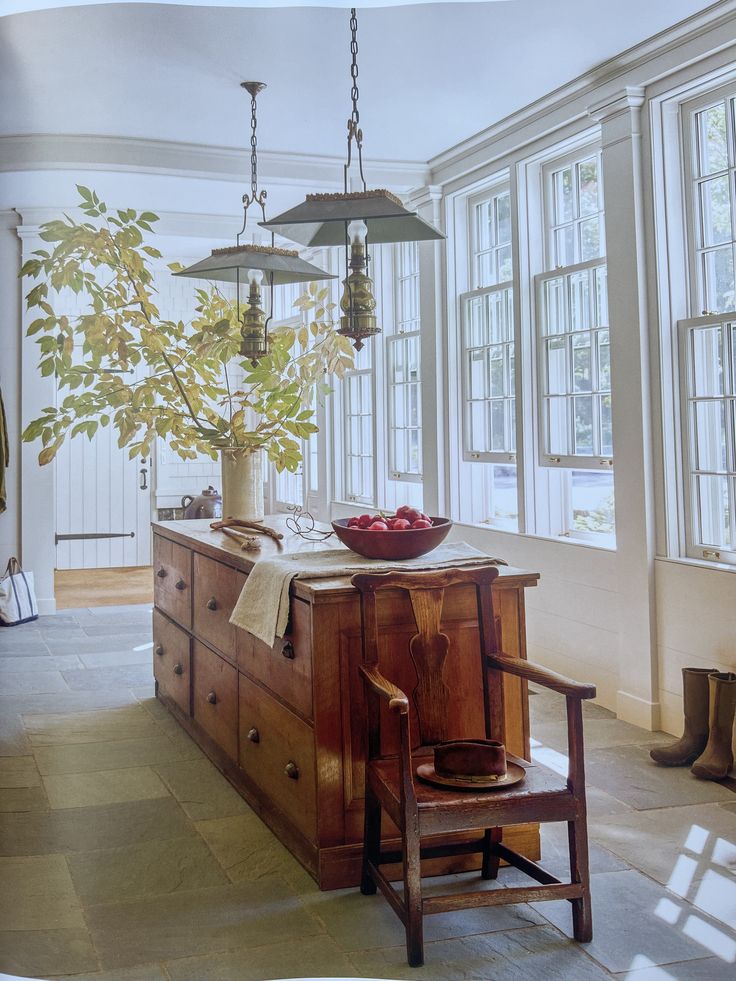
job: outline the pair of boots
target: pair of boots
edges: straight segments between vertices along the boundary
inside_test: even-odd
[[[725,778],[734,762],[732,745],[734,718],[736,711],[736,672],[719,672],[713,669],[684,668],[683,673],[684,723],[684,735],[671,746],[652,749],[649,754],[655,762],[668,766],[684,766],[692,763],[691,772],[700,779],[717,780]]]

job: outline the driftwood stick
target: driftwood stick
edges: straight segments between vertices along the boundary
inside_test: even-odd
[[[214,529],[220,531],[227,536],[238,542],[242,551],[251,551],[260,550],[261,544],[254,536],[246,536],[245,534],[229,528],[224,527],[219,529]]]
[[[211,523],[210,527],[214,530],[224,530],[227,528],[246,528],[266,535],[277,541],[281,541],[284,537],[283,534],[269,527],[257,522],[229,517],[225,519],[217,521]]]

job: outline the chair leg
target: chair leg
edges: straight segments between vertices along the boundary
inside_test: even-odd
[[[406,910],[406,943],[408,964],[412,967],[422,966],[424,962],[420,848],[420,841],[416,816],[407,822],[402,842],[403,862],[404,902]]]
[[[503,830],[502,828],[485,829],[483,845],[482,878],[489,880],[497,878],[500,861],[500,857],[493,853],[491,846],[496,843],[501,843]]]
[[[381,804],[372,789],[366,783],[365,798],[364,835],[361,882],[360,890],[363,895],[375,895],[377,887],[369,870],[369,861],[377,867],[380,857],[381,822]]]
[[[585,891],[581,898],[572,900],[573,935],[576,941],[586,943],[592,941],[592,912],[589,873],[587,824],[584,816],[568,823],[568,834],[570,858],[571,882],[581,883]]]

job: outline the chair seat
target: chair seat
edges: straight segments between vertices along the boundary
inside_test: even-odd
[[[509,755],[510,760],[524,766],[526,773],[525,779],[519,783],[497,790],[479,791],[444,788],[428,783],[414,774],[414,783],[419,814],[421,835],[461,829],[469,830],[525,823],[532,821],[569,821],[576,816],[577,802],[567,785],[566,779],[551,769],[540,764],[528,762]],[[402,824],[399,761],[397,757],[371,760],[367,769],[367,777],[385,809],[400,828]],[[413,766],[432,758],[430,754],[414,754]]]

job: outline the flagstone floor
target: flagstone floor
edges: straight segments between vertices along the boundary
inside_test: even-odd
[[[433,916],[426,921],[426,965],[418,970],[406,967],[401,925],[380,897],[362,897],[356,889],[323,894],[152,696],[150,607],[125,606],[74,610],[0,633],[0,971],[34,977],[142,981],[241,981],[312,976],[385,978],[591,981],[612,976],[638,981],[735,978],[736,974],[736,797],[726,786],[695,780],[687,770],[659,769],[648,762],[648,746],[665,738],[627,725],[599,706],[585,705],[595,940],[585,947],[571,942],[567,903],[523,905]],[[566,743],[561,698],[540,691],[530,695],[535,756],[550,765],[564,769]],[[543,838],[544,865],[562,871],[565,865],[565,828],[552,825]],[[502,869],[499,888],[517,882],[517,873]]]

